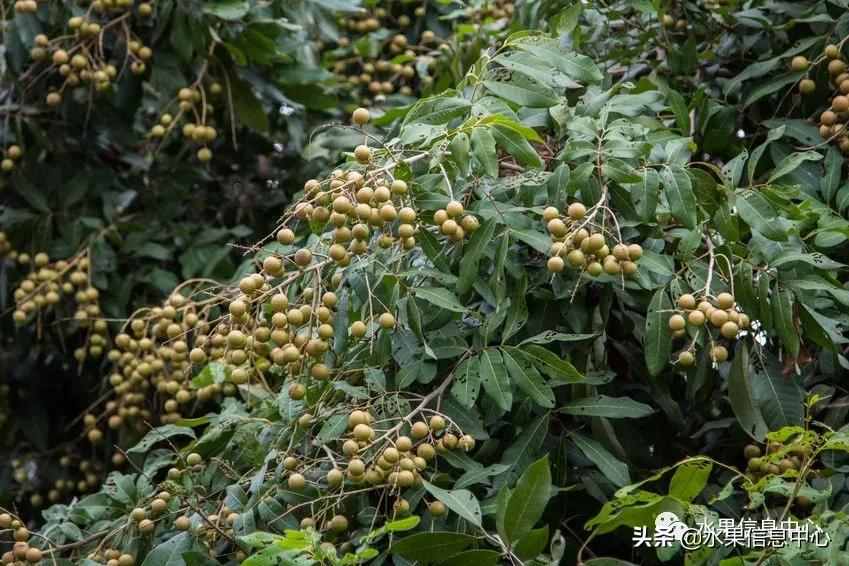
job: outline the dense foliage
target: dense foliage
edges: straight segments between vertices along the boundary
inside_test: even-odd
[[[185,282],[111,327],[99,306],[121,294],[121,271],[102,267],[134,259],[131,250],[111,249],[105,224],[83,250],[32,256],[33,271],[18,283],[11,316],[23,328],[37,328],[59,313],[60,293],[74,295],[73,323],[84,329],[83,370],[106,380],[80,423],[97,465],[119,465],[96,493],[48,508],[32,534],[15,513],[0,514],[0,528],[16,541],[3,561],[122,565],[231,564],[648,564],[845,564],[848,447],[845,377],[849,292],[846,282],[849,192],[844,162],[849,89],[844,41],[849,35],[849,14],[843,1],[753,2],[482,3],[455,13],[445,6],[388,3],[367,16],[340,20],[347,31],[330,39],[319,60],[371,102],[333,130],[345,159],[307,179],[268,235],[241,250],[248,260],[223,272],[180,272]],[[633,527],[653,527],[663,511],[692,524],[736,518],[808,521],[829,536],[827,543],[758,548],[634,548]],[[435,24],[456,21],[452,43],[424,54],[406,48],[413,35],[430,45],[431,9]],[[243,33],[253,5],[226,1],[205,16]],[[15,163],[31,155],[24,147],[14,161],[11,185],[26,199],[25,173]],[[195,112],[203,77],[182,97],[185,113]],[[228,59],[236,57],[225,31],[210,32]],[[14,254],[25,232],[10,232],[0,250]],[[154,111],[163,130],[186,119]],[[249,65],[270,66],[267,50],[258,48]],[[20,427],[14,404],[6,420]]]
[[[0,252],[9,258],[0,273],[0,308],[3,312],[0,372],[4,403],[17,407],[15,419],[5,419],[0,454],[13,465],[0,469],[0,505],[15,500],[27,516],[27,499],[37,508],[99,487],[112,456],[79,450],[81,413],[104,391],[100,363],[119,325],[108,326],[103,319],[119,320],[170,293],[180,281],[191,277],[229,280],[244,262],[240,249],[228,243],[247,242],[270,229],[297,186],[354,142],[349,132],[332,126],[345,106],[360,102],[360,96],[334,77],[333,68],[341,60],[391,66],[379,76],[385,85],[408,84],[405,94],[383,94],[368,99],[369,104],[396,105],[412,99],[427,78],[429,93],[464,68],[465,62],[504,26],[506,14],[473,10],[439,19],[448,9],[438,4],[358,6],[348,2],[166,2],[149,3],[95,2],[86,7],[73,2],[52,2],[32,11],[28,2],[6,6],[3,78],[3,158],[0,177],[0,225],[5,243]],[[486,26],[475,42],[452,38],[453,29],[474,19]],[[381,28],[348,37],[347,22],[379,15]],[[408,52],[391,56],[393,37],[404,37]],[[48,289],[36,283],[38,270],[53,277]],[[121,444],[130,447],[145,430],[125,434]],[[411,26],[410,19],[423,9],[427,18]],[[333,47],[348,42],[349,50]]]

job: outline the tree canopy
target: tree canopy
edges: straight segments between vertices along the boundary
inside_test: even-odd
[[[10,542],[2,561],[93,566],[439,564],[444,566],[503,564],[843,564],[846,539],[847,370],[849,187],[847,180],[849,82],[844,45],[849,29],[846,0],[522,2],[256,2],[140,3],[17,0],[6,25],[6,116],[0,291],[9,286],[0,400],[8,436],[10,503],[0,515],[0,535]],[[774,546],[634,546],[634,528],[655,532],[665,512],[691,526],[729,519],[800,521],[826,540]],[[51,430],[47,397],[73,390],[68,417]],[[58,367],[51,383],[40,383],[35,368]]]

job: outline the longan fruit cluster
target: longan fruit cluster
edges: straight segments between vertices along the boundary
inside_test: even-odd
[[[42,563],[44,556],[43,551],[36,546],[29,544],[31,536],[29,530],[26,528],[21,520],[6,512],[0,513],[0,531],[12,530],[12,549],[6,552],[0,556],[0,563],[13,565],[37,564]]]
[[[66,22],[67,31],[52,39],[47,34],[39,34],[34,37],[30,55],[34,63],[48,65],[46,72],[37,72],[36,77],[47,81],[48,93],[43,101],[50,107],[60,106],[67,90],[91,86],[93,91],[102,92],[110,89],[119,76],[119,69],[126,66],[133,74],[142,75],[153,56],[153,50],[134,34],[130,25],[116,26],[130,14],[140,19],[146,19],[154,13],[152,3],[144,2],[137,5],[131,0],[94,0],[85,15],[69,17]]]
[[[812,447],[803,442],[791,439],[784,442],[773,440],[767,441],[765,453],[759,445],[749,444],[743,448],[743,457],[746,462],[746,472],[754,482],[770,476],[780,476],[789,472],[792,479],[806,466],[809,477],[817,477],[821,474],[821,470],[815,468],[810,460],[812,456]],[[798,495],[793,502],[798,510],[807,512],[814,504],[808,496]]]
[[[406,96],[413,96],[424,86],[429,86],[433,79],[430,75],[421,73],[421,67],[435,68],[437,57],[447,56],[451,50],[432,30],[426,29],[423,23],[430,8],[426,5],[415,6],[410,13],[410,7],[396,3],[379,5],[350,18],[340,18],[337,22],[340,28],[349,32],[337,39],[336,48],[330,52],[330,66],[339,79],[356,88],[362,101],[372,100],[380,102],[388,95],[396,93]],[[512,17],[514,11],[513,2],[497,0],[478,7],[469,7],[460,21],[472,26]],[[364,38],[387,29],[396,29],[400,31],[380,40],[380,50],[375,56],[363,56],[356,47]]]
[[[23,151],[19,145],[13,144],[7,147],[4,151],[2,161],[0,161],[0,170],[7,173],[14,170],[18,161],[20,160],[23,155]],[[2,255],[1,251],[0,255]]]
[[[547,207],[542,214],[548,232],[552,240],[551,255],[547,263],[548,270],[553,273],[561,273],[568,266],[586,273],[592,277],[597,277],[603,274],[631,276],[637,273],[639,260],[642,256],[643,250],[639,244],[628,245],[622,242],[615,244],[612,250],[602,228],[592,223],[585,205],[579,202],[574,202],[568,206],[565,218],[556,207]]]
[[[196,158],[203,163],[211,161],[213,154],[208,145],[217,138],[218,134],[214,124],[214,118],[215,106],[211,103],[220,96],[223,91],[222,85],[216,81],[209,82],[206,86],[199,80],[196,85],[191,85],[184,87],[179,90],[175,99],[165,112],[161,113],[156,124],[152,126],[149,132],[149,138],[156,140],[164,140],[172,131],[179,130],[183,139],[201,146],[196,151]],[[171,105],[175,105],[176,115],[168,111]]]
[[[462,203],[455,200],[451,200],[444,209],[438,209],[434,214],[433,218],[434,224],[438,226],[440,234],[445,236],[452,241],[459,242],[476,231],[480,225],[478,219],[474,216],[470,214],[465,214],[465,210]]]
[[[14,9],[16,13],[24,14],[31,13],[36,13],[38,10],[38,2],[35,0],[17,0],[14,4]]]
[[[69,445],[63,448],[65,452],[58,460],[58,467],[55,460],[42,461],[43,456],[35,453],[20,453],[10,460],[13,483],[10,490],[15,496],[16,501],[22,502],[26,500],[33,509],[40,509],[47,503],[53,504],[76,496],[97,490],[101,484],[104,470],[100,462],[85,459],[81,460],[72,452],[73,447]]]
[[[91,285],[89,274],[90,261],[86,252],[70,260],[60,260],[52,263],[47,254],[42,252],[30,258],[29,254],[18,254],[18,262],[23,265],[31,265],[31,271],[19,284],[13,295],[16,303],[13,319],[17,324],[23,324],[36,315],[51,308],[57,308],[62,301],[62,297],[73,297],[76,307],[73,317],[78,324],[88,330],[86,346],[75,350],[75,357],[80,363],[88,357],[99,358],[108,344],[108,325],[100,318],[99,290]]]
[[[384,485],[391,489],[405,489],[421,483],[422,474],[438,454],[450,450],[458,449],[468,452],[475,448],[475,439],[470,435],[463,435],[453,424],[449,425],[443,416],[435,414],[427,421],[418,419],[410,427],[409,435],[399,435],[390,440],[380,436],[381,445],[375,440],[378,433],[374,428],[375,418],[369,411],[356,409],[349,413],[347,420],[348,430],[347,438],[341,441],[341,452],[348,461],[344,473],[335,466],[327,472],[325,479],[331,489],[338,488],[346,478],[355,484]],[[289,489],[300,490],[305,486],[303,475],[295,473],[289,476],[287,481]]]
[[[705,329],[711,344],[710,356],[713,361],[720,363],[728,359],[729,349],[718,341],[722,340],[729,342],[736,341],[740,331],[750,328],[750,318],[737,307],[734,296],[724,291],[715,297],[703,296],[699,299],[689,293],[681,295],[677,301],[677,310],[669,319],[668,328],[674,339],[687,336],[688,328],[698,333]],[[680,352],[677,357],[677,363],[683,367],[691,367],[695,362],[695,352],[696,340],[694,339],[688,348]]]
[[[812,63],[805,57],[800,55],[793,58],[789,64],[792,71],[810,71],[813,67],[826,63],[832,91],[828,96],[827,103],[829,108],[821,113],[818,121],[820,134],[823,138],[835,144],[844,155],[849,155],[849,133],[846,128],[846,123],[849,116],[849,69],[839,45],[830,44],[826,46],[822,56]],[[799,91],[804,95],[811,95],[817,91],[817,85],[812,78],[808,77],[799,81]]]

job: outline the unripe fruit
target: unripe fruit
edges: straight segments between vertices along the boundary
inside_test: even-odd
[[[840,50],[838,46],[833,44],[830,44],[825,47],[824,51],[824,55],[830,59],[836,59],[840,57]]]
[[[744,457],[748,460],[754,458],[760,457],[762,452],[758,446],[750,444],[744,447]]]
[[[212,158],[212,151],[208,148],[203,147],[199,149],[197,153],[197,157],[199,161],[204,162],[209,162]]]
[[[186,462],[189,466],[193,466],[201,464],[204,461],[201,455],[197,453],[191,453],[186,457]]]

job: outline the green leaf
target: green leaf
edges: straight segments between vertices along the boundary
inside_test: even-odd
[[[225,20],[237,20],[247,15],[250,9],[250,3],[246,0],[206,0],[203,4],[203,12]]]
[[[660,177],[664,187],[664,193],[668,201],[672,215],[687,228],[694,229],[697,223],[697,208],[695,196],[692,187],[692,182],[689,175],[685,169],[678,167],[664,167],[660,172]]]
[[[511,380],[536,403],[545,408],[553,408],[555,404],[555,398],[554,393],[536,369],[519,363],[507,350],[503,349],[501,351],[506,368]]]
[[[769,184],[794,171],[806,161],[814,161],[821,160],[823,156],[818,152],[812,151],[794,153],[788,156],[771,174],[767,182]]]
[[[261,102],[257,97],[250,84],[235,77],[232,77],[230,83],[232,94],[233,109],[239,121],[244,125],[254,130],[261,132],[267,132],[269,128],[269,122],[268,115]]]
[[[462,405],[470,408],[474,406],[479,394],[481,384],[480,361],[479,356],[474,356],[463,361],[454,371],[454,376],[451,391],[452,396]]]
[[[195,432],[190,428],[169,424],[161,426],[149,431],[139,442],[127,451],[128,456],[132,461],[135,457],[138,466],[143,458],[153,446],[159,442],[181,436],[189,437],[195,439]]]
[[[520,477],[509,499],[504,520],[504,531],[507,536],[507,542],[511,544],[517,541],[530,532],[543,515],[547,504],[550,499],[551,483],[551,476],[548,455],[530,465]]]
[[[787,234],[780,223],[776,221],[776,214],[774,208],[763,196],[752,190],[745,189],[737,191],[735,202],[739,216],[754,230],[759,232],[768,238],[777,241],[787,241]]]
[[[728,380],[728,390],[729,400],[738,422],[746,433],[756,441],[761,442],[769,431],[761,413],[755,405],[749,380],[749,359],[747,346],[743,343],[739,343],[735,355]]]
[[[470,535],[454,532],[422,532],[400,539],[395,540],[388,550],[392,554],[396,554],[408,560],[417,561],[424,564],[436,563],[460,552],[473,545],[476,539]]]
[[[525,344],[521,348],[509,347],[504,348],[515,356],[523,356],[541,371],[552,379],[555,385],[560,385],[582,383],[586,381],[584,376],[569,362],[561,358],[549,350],[541,346],[533,344]]]
[[[537,557],[544,551],[549,540],[549,527],[546,525],[542,527],[531,531],[513,544],[513,553],[521,560],[529,561]]]
[[[483,85],[492,93],[508,101],[518,104],[518,106],[547,108],[556,105],[559,101],[552,91],[543,85],[533,82],[529,78],[528,81],[534,88],[530,88],[526,86],[513,83],[490,81],[483,81]]]
[[[408,517],[387,522],[383,527],[387,532],[404,532],[413,529],[418,526],[422,519],[418,516],[414,515]]]
[[[440,563],[440,566],[496,566],[501,555],[498,551],[483,549],[476,549],[459,553]]]
[[[691,502],[703,491],[708,482],[713,465],[710,461],[706,460],[691,460],[677,467],[675,472],[670,482],[669,495],[676,497],[684,501]]]
[[[495,218],[490,218],[482,222],[478,230],[474,232],[465,247],[463,256],[460,267],[460,273],[457,284],[457,293],[463,295],[471,289],[475,280],[478,276],[478,271],[480,260],[487,246],[492,240],[496,226],[496,222]]]
[[[146,557],[140,566],[184,566],[185,563],[182,557],[183,553],[189,551],[192,546],[192,539],[189,533],[180,533],[155,547]]]
[[[481,527],[482,515],[479,503],[473,494],[469,491],[464,489],[446,490],[439,488],[427,481],[423,481],[424,488],[432,495],[441,501],[452,511],[473,525]]]
[[[806,253],[790,251],[781,254],[769,262],[771,267],[778,267],[789,264],[804,263],[823,270],[838,270],[847,266],[842,263],[833,260],[821,253],[816,252],[812,253]]]
[[[616,485],[621,487],[630,483],[630,477],[627,464],[619,460],[598,442],[593,439],[578,433],[572,433],[571,437],[580,451],[591,461],[595,464],[606,478]]]
[[[472,131],[471,138],[472,156],[478,165],[478,169],[485,175],[492,177],[498,177],[498,165],[496,143],[495,139],[490,131],[489,127],[477,127]]]
[[[645,356],[648,372],[653,376],[658,375],[667,366],[672,348],[672,338],[668,330],[669,321],[672,305],[665,289],[661,288],[655,293],[647,311],[645,337]]]
[[[497,144],[514,157],[519,164],[526,167],[535,168],[543,168],[543,162],[537,153],[525,137],[514,130],[497,123],[492,130],[493,136]]]
[[[655,412],[651,406],[635,401],[629,397],[610,397],[602,395],[575,400],[567,403],[558,408],[558,412],[574,415],[616,418],[639,418],[647,416]]]
[[[468,309],[461,304],[454,293],[447,289],[438,287],[418,287],[413,290],[416,297],[442,309],[460,313],[465,313]]]
[[[509,411],[513,401],[510,381],[507,376],[507,371],[498,350],[484,350],[480,355],[480,370],[483,387],[486,392],[496,403],[502,410]]]
[[[795,359],[799,355],[800,343],[799,334],[794,323],[795,318],[793,312],[793,295],[792,291],[785,289],[775,289],[771,299],[775,329],[780,338],[785,349],[790,356]]]

